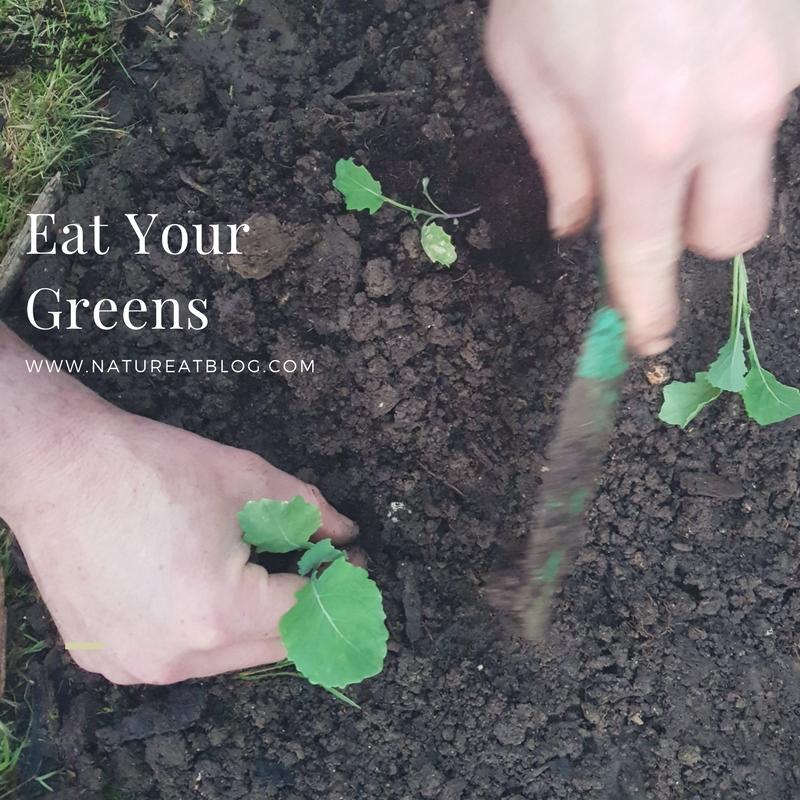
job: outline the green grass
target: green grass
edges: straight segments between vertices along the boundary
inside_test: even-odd
[[[125,8],[123,0],[0,0],[0,259],[25,218],[25,213],[46,183],[59,170],[70,184],[75,179],[78,168],[86,162],[92,137],[101,132],[118,132],[103,110],[102,72],[111,59],[117,58],[114,32],[116,9]],[[0,698],[0,800],[16,797],[20,788],[15,770],[27,743],[24,722],[28,683],[25,677],[30,659],[49,645],[31,634],[15,608],[30,605],[33,585],[14,570],[11,555],[11,537],[0,521],[0,566],[6,578],[6,605],[15,623],[8,631],[6,696]],[[175,6],[197,17],[199,24],[212,22],[216,10],[214,0],[184,0]],[[61,771],[31,777],[24,783],[37,785],[44,791],[52,791],[49,781]],[[104,797],[123,797],[110,788]]]
[[[70,48],[78,57],[97,55],[107,48],[113,11],[118,5],[116,0],[0,0],[0,14],[8,46],[19,45],[31,59],[56,56],[63,40]]]
[[[13,787],[15,770],[22,752],[27,743],[26,738],[16,736],[13,728],[16,717],[16,703],[10,698],[11,692],[7,691],[5,697],[0,698],[0,798]],[[0,524],[0,564],[6,584],[6,606],[10,605],[12,599],[10,585],[13,579],[11,552],[12,545],[10,532]],[[6,659],[7,673],[11,664],[10,652],[12,648],[8,646],[11,639],[12,630],[7,630],[7,651],[0,656]]]
[[[14,773],[23,749],[27,743],[24,738],[17,738],[5,723],[0,722],[0,792],[10,791]]]
[[[12,546],[12,537],[0,520],[0,565],[5,579],[6,589],[5,601],[9,623],[7,631],[6,668],[6,694],[0,700],[0,800],[15,797],[20,787],[16,774],[16,769],[20,758],[27,744],[27,730],[21,718],[30,716],[28,712],[22,713],[27,708],[29,683],[25,677],[32,657],[46,649],[49,645],[32,634],[24,619],[24,610],[32,603],[33,584],[15,570],[11,556]],[[49,790],[48,781],[56,775],[57,771],[29,778],[26,782],[39,784],[42,789]]]
[[[103,112],[102,69],[114,52],[111,15],[118,5],[117,0],[0,0],[0,205],[0,258],[24,219],[25,213],[50,177],[60,170],[68,181],[87,157],[90,138],[99,132],[114,130]],[[15,797],[20,789],[15,769],[27,744],[26,715],[28,683],[25,677],[31,657],[48,646],[31,634],[25,624],[22,610],[31,603],[32,584],[14,571],[11,556],[11,538],[0,522],[0,566],[6,578],[6,604],[13,626],[9,626],[6,661],[7,680],[5,697],[0,698],[0,799]],[[52,790],[48,782],[57,772],[31,777],[26,783],[38,784],[42,791]]]
[[[59,170],[69,178],[87,157],[89,140],[96,133],[114,130],[102,109],[103,95],[100,84],[103,67],[113,53],[112,14],[118,0],[0,0],[0,64],[15,63],[14,74],[0,75],[0,115],[5,121],[0,138],[0,256],[20,225],[25,213],[48,179]]]

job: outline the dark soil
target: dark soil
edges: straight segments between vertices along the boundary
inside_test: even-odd
[[[645,380],[645,363],[632,368],[610,456],[591,513],[590,538],[556,603],[554,631],[547,645],[530,646],[511,639],[482,596],[486,577],[499,552],[524,534],[540,479],[543,455],[594,297],[595,243],[587,238],[558,248],[548,238],[542,188],[517,127],[481,61],[482,4],[441,0],[304,3],[253,0],[202,35],[180,18],[170,39],[149,16],[127,23],[129,81],[120,74],[111,102],[131,134],[96,161],[83,192],[70,197],[62,218],[121,220],[124,212],[161,212],[163,221],[241,222],[255,214],[281,245],[276,256],[237,265],[263,277],[244,278],[224,258],[133,256],[129,234],[105,258],[42,258],[31,267],[14,313],[14,326],[49,357],[313,357],[315,373],[290,376],[86,376],[86,382],[114,403],[230,444],[252,448],[279,466],[317,482],[330,499],[360,523],[372,573],[384,590],[392,645],[383,675],[351,689],[361,713],[294,679],[247,684],[231,676],[167,688],[116,688],[71,666],[37,607],[28,614],[54,648],[32,665],[35,745],[25,755],[28,774],[64,765],[55,798],[311,800],[481,800],[550,798],[795,798],[800,796],[798,655],[800,615],[798,422],[761,430],[746,419],[737,399],[719,401],[684,433],[656,421],[661,391]],[[777,163],[779,196],[771,237],[749,258],[756,330],[765,364],[787,382],[800,383],[797,351],[800,165],[796,111],[783,130]],[[24,299],[39,285],[62,287],[67,297],[209,297],[213,319],[205,332],[37,334],[24,323]],[[420,177],[430,175],[438,202],[456,211],[480,204],[484,210],[458,228],[459,261],[449,272],[421,257],[413,225],[399,213],[349,214],[329,185],[334,161],[352,154],[370,166],[391,194],[418,200]],[[727,329],[728,268],[688,258],[683,275],[684,318],[679,343],[662,362],[681,380],[708,364]]]

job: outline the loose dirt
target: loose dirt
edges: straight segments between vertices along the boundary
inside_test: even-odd
[[[134,84],[120,73],[111,96],[114,109],[132,133],[95,161],[84,191],[70,196],[60,214],[65,221],[146,211],[188,223],[234,223],[257,217],[258,258],[130,256],[134,244],[119,224],[117,243],[105,258],[41,258],[29,268],[12,322],[25,337],[50,357],[313,358],[313,375],[86,375],[86,382],[116,404],[233,445],[248,446],[286,470],[301,473],[360,524],[372,574],[384,590],[392,643],[384,674],[351,691],[363,710],[358,713],[295,679],[245,683],[231,676],[173,687],[116,688],[69,665],[40,606],[28,610],[33,625],[54,647],[31,666],[34,745],[24,753],[26,772],[65,766],[56,798],[363,800],[790,798],[800,797],[798,656],[800,575],[797,421],[761,430],[747,420],[737,399],[718,401],[684,433],[657,422],[661,390],[649,364],[634,365],[591,521],[590,539],[556,604],[554,634],[544,647],[511,639],[482,596],[485,577],[504,546],[520,538],[529,518],[560,399],[595,295],[596,244],[591,235],[556,247],[546,232],[544,191],[521,135],[481,59],[482,4],[439,0],[303,3],[252,0],[204,35],[179,19],[172,40],[148,16],[127,23],[125,61]],[[776,164],[778,201],[770,237],[748,260],[755,327],[764,363],[786,382],[800,383],[797,349],[800,150],[796,108],[784,127]],[[75,297],[208,297],[212,319],[208,330],[38,334],[24,322],[24,299],[43,284]],[[415,199],[425,174],[439,203],[449,208],[483,207],[456,230],[459,262],[449,271],[426,262],[407,216],[386,209],[373,218],[345,212],[330,183],[336,158],[352,156],[368,164],[393,196]],[[680,380],[708,364],[727,331],[728,268],[688,257],[680,293],[685,311],[677,346],[658,364]]]

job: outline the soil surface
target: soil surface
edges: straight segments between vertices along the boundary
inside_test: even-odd
[[[661,391],[646,380],[647,363],[634,364],[598,496],[591,509],[589,540],[556,603],[554,631],[546,645],[529,646],[510,637],[482,595],[488,572],[506,546],[520,540],[531,518],[548,440],[595,294],[596,242],[589,236],[558,248],[548,237],[542,186],[520,133],[481,59],[482,3],[435,0],[305,3],[251,0],[201,34],[182,16],[167,33],[148,15],[125,25],[127,73],[114,79],[112,106],[131,134],[108,148],[60,213],[65,222],[100,216],[115,225],[115,244],[107,257],[46,257],[33,263],[12,313],[14,328],[49,357],[314,358],[313,375],[86,375],[88,385],[125,408],[258,453],[311,481],[360,524],[372,574],[384,591],[391,641],[385,672],[350,692],[363,708],[358,713],[295,678],[248,683],[231,676],[170,687],[116,688],[71,666],[41,606],[28,608],[28,619],[52,647],[31,666],[34,744],[24,754],[26,775],[64,766],[54,798],[365,800],[792,798],[800,797],[798,648],[800,644],[799,422],[760,429],[746,419],[738,399],[721,399],[684,432],[657,422]],[[754,323],[763,362],[785,382],[800,383],[797,352],[800,167],[797,113],[793,108],[777,154],[777,203],[770,238],[749,257]],[[61,287],[66,297],[207,297],[212,314],[208,330],[39,334],[24,322],[24,300],[39,286]],[[450,270],[435,267],[420,253],[415,225],[398,212],[348,214],[330,184],[335,159],[350,155],[367,164],[393,196],[417,202],[425,174],[439,203],[454,211],[483,206],[457,228],[458,263]],[[727,330],[729,268],[688,257],[682,279],[683,319],[677,346],[657,362],[681,380],[708,365]],[[160,222],[241,222],[255,215],[262,242],[258,258],[130,256],[135,242],[120,222],[131,211],[161,213]]]

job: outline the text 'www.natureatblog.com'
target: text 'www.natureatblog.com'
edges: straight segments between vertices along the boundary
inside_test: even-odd
[[[253,375],[268,374],[311,374],[315,372],[315,363],[313,359],[274,359],[268,360],[246,359],[191,359],[169,358],[67,359],[53,360],[43,359],[26,359],[26,367],[30,374],[48,374],[65,373],[73,375],[98,374],[219,374],[226,375],[249,374]]]

